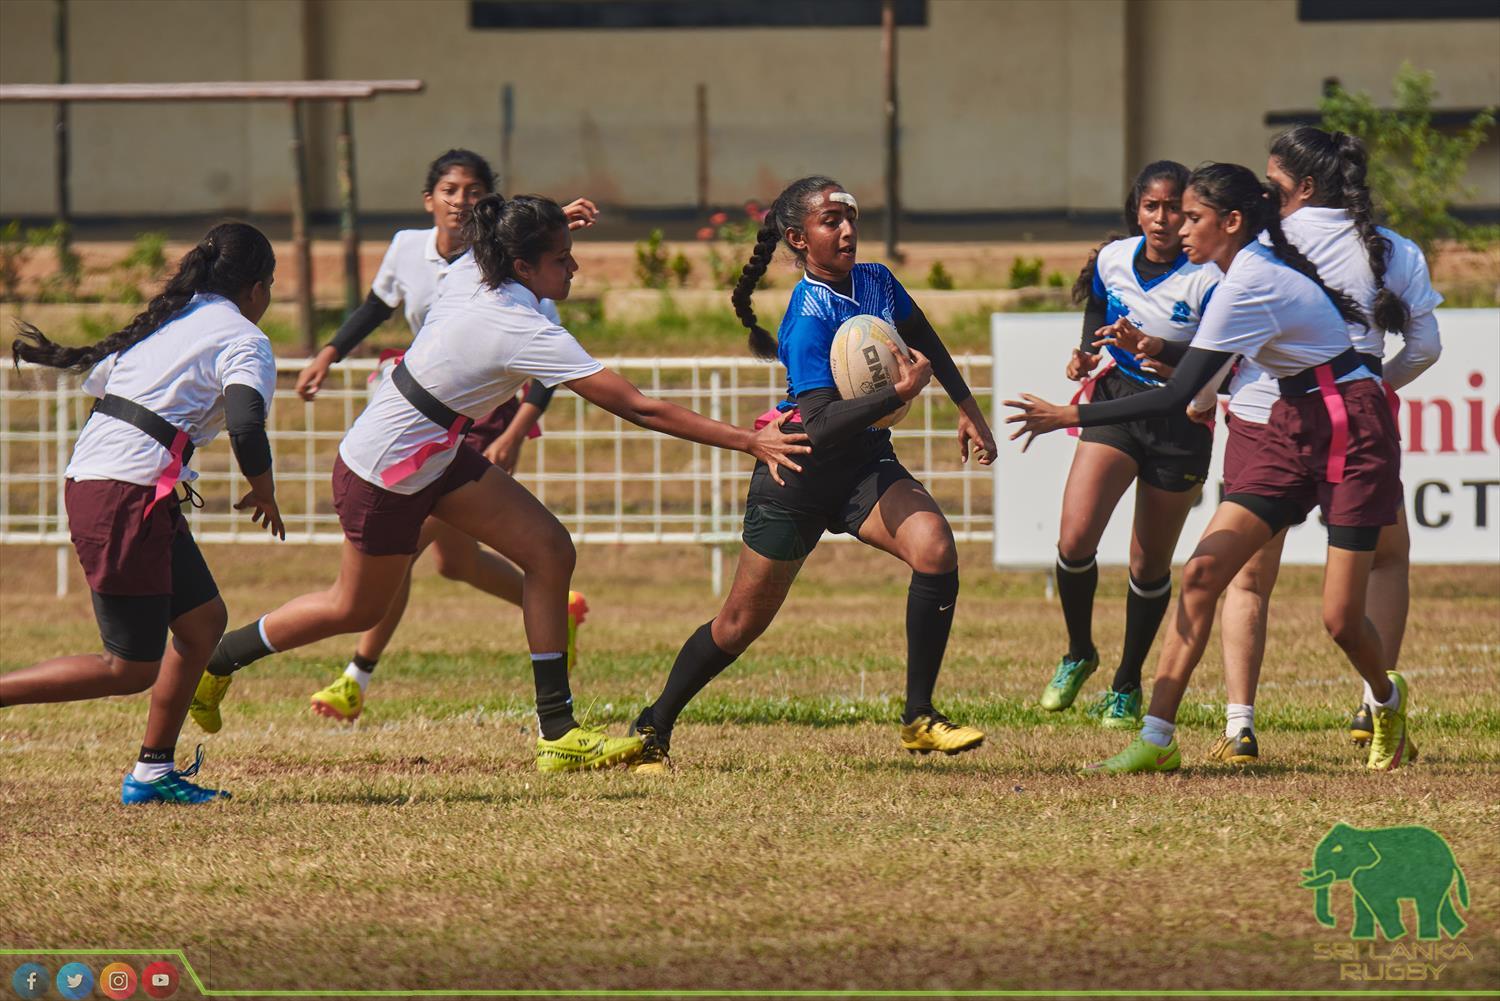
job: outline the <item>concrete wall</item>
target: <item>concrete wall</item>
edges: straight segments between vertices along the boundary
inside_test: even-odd
[[[694,84],[709,84],[712,201],[724,204],[773,196],[788,179],[813,171],[833,174],[874,206],[882,201],[881,59],[878,30],[471,31],[467,0],[70,0],[72,80],[90,81],[417,77],[428,81],[422,96],[391,95],[356,106],[361,204],[370,211],[414,211],[426,161],[450,145],[468,145],[498,160],[500,87],[515,85],[517,120],[511,189],[645,206],[690,205],[695,195]],[[1181,0],[929,0],[929,24],[900,31],[904,200],[916,211],[1088,211],[1118,207],[1130,169],[1151,158],[1262,160],[1269,130],[1260,123],[1266,110],[1312,106],[1326,75],[1382,95],[1402,58],[1439,70],[1444,105],[1500,104],[1500,20],[1313,25],[1297,23],[1295,0],[1208,3]],[[82,105],[73,110],[74,211],[113,215],[286,210],[290,191],[287,109],[276,105]],[[51,108],[0,105],[0,215],[45,215],[54,208]],[[3,0],[0,4],[0,82],[52,81],[52,0]],[[331,112],[308,116],[314,207],[335,207]],[[1478,204],[1500,205],[1500,146],[1491,141],[1474,167]]]

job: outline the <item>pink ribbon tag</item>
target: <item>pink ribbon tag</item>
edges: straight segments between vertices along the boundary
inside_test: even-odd
[[[152,510],[160,500],[172,493],[181,476],[183,467],[182,456],[189,439],[185,432],[177,430],[169,452],[171,460],[156,482],[154,496],[143,512],[143,521],[148,518]]]
[[[1330,364],[1316,366],[1315,372],[1320,393],[1330,418],[1331,426],[1331,436],[1325,481],[1331,483],[1343,482],[1349,435],[1348,419],[1344,401],[1337,387]]]
[[[462,414],[449,427],[443,441],[426,443],[409,457],[383,471],[381,475],[382,481],[387,487],[391,487],[413,475],[433,456],[455,447],[464,432],[467,420]]]
[[[754,423],[754,430],[758,431],[778,420],[783,412],[774,407],[757,417]],[[787,422],[800,421],[800,409],[795,407],[787,413]]]

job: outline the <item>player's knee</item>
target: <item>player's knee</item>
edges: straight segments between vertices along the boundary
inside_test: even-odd
[[[1057,549],[1060,558],[1071,564],[1085,563],[1094,558],[1096,551],[1096,545],[1080,531],[1072,531],[1065,525],[1060,533]]]
[[[472,553],[456,554],[441,548],[435,550],[434,561],[434,566],[440,576],[448,580],[461,582],[467,580],[472,570]]]
[[[750,610],[725,608],[714,621],[713,637],[716,644],[727,653],[738,655],[744,652],[765,630],[769,623],[763,621]]]
[[[1323,615],[1325,629],[1334,642],[1342,648],[1347,649],[1357,645],[1363,635],[1365,618],[1362,613],[1356,614],[1346,607],[1326,608]]]
[[[111,654],[106,654],[106,663],[113,678],[114,695],[131,695],[143,692],[151,688],[159,673],[160,661],[151,662],[126,660]]]
[[[918,543],[911,564],[912,569],[923,573],[934,574],[947,573],[957,569],[958,564],[955,540],[950,529],[945,522],[940,529],[935,529]]]
[[[1218,561],[1210,556],[1195,556],[1188,561],[1182,572],[1182,588],[1184,596],[1208,594],[1216,595],[1223,590],[1227,583]]]

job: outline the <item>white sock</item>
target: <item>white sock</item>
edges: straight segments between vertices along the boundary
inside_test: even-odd
[[[137,761],[132,772],[133,777],[140,782],[150,782],[161,778],[173,770],[173,762],[157,763],[148,763]]]
[[[257,621],[257,627],[259,638],[268,651],[272,653],[278,652],[276,647],[270,642],[267,636],[265,628],[265,615]]]
[[[367,690],[367,687],[373,675],[373,672],[361,669],[352,661],[345,667],[344,676],[349,677],[355,680],[359,686],[362,694]]]
[[[1233,738],[1238,736],[1241,729],[1246,728],[1254,729],[1254,705],[1229,703],[1226,708],[1226,724],[1225,733],[1226,737]]]
[[[1388,701],[1382,703],[1375,699],[1367,683],[1366,688],[1366,697],[1370,705],[1377,708],[1384,708],[1390,710],[1396,710],[1400,708],[1400,690],[1392,681],[1391,688],[1391,694]]]
[[[1142,740],[1155,746],[1163,748],[1170,746],[1175,730],[1175,723],[1152,715],[1148,715],[1144,717],[1140,735]]]

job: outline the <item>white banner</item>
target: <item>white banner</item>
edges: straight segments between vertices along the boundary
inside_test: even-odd
[[[1485,310],[1441,310],[1437,313],[1444,349],[1441,359],[1403,392],[1399,416],[1407,510],[1412,539],[1413,563],[1500,563],[1500,310]],[[1006,441],[1004,401],[1026,391],[1054,402],[1067,402],[1078,387],[1062,375],[1071,347],[1080,342],[1082,314],[996,314],[991,318],[995,398],[993,422],[1002,447],[993,468],[995,496],[994,562],[1005,567],[1051,566],[1055,561],[1061,499],[1076,440],[1060,431],[1038,438],[1023,456],[1019,443]],[[1191,554],[1220,496],[1224,430],[1217,429],[1209,483],[1186,524],[1175,556],[1179,564]],[[1325,561],[1326,533],[1315,514],[1289,533],[1285,562],[1320,565]],[[1127,491],[1097,550],[1100,564],[1126,565],[1134,494]]]

